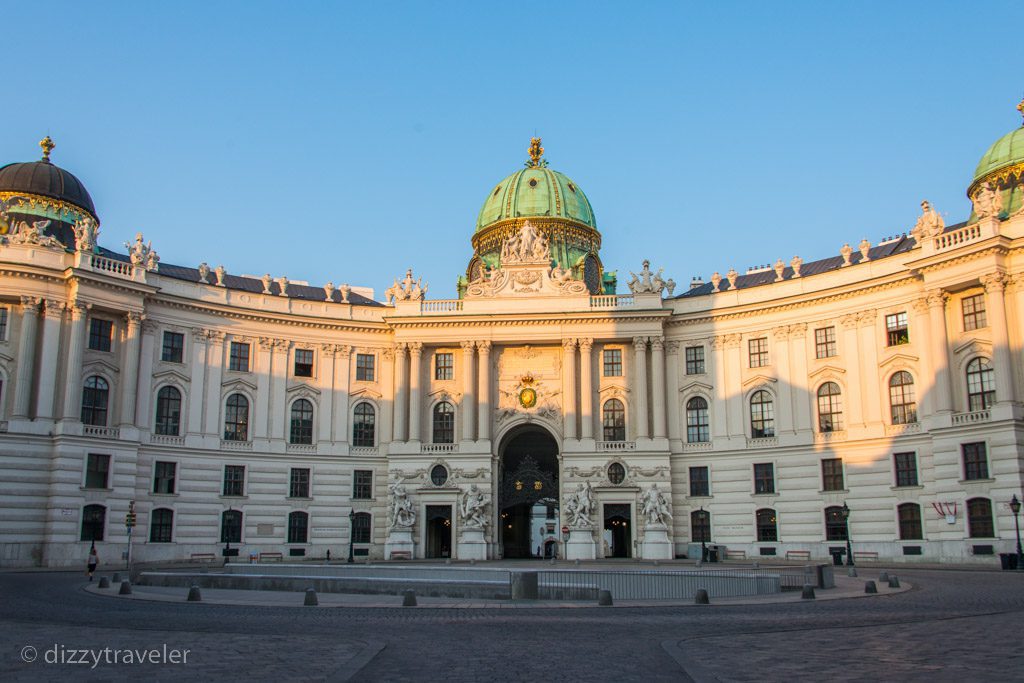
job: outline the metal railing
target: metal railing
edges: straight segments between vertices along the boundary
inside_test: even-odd
[[[780,573],[754,569],[746,570],[646,571],[590,570],[566,570],[543,570],[538,572],[538,587],[541,599],[584,600],[596,599],[600,590],[609,590],[615,600],[692,600],[698,589],[706,589],[710,597],[726,597],[775,594],[782,590]]]

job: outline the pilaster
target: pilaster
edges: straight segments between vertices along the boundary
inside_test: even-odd
[[[643,337],[633,337],[634,353],[634,373],[633,394],[635,398],[635,433],[637,440],[649,438],[649,423],[646,355],[647,339]]]
[[[563,404],[563,431],[565,439],[577,439],[576,425],[577,420],[576,405],[576,377],[575,373],[577,340],[573,338],[562,339],[563,353],[562,372],[563,386],[562,390]]]
[[[22,418],[29,417],[38,324],[40,299],[32,296],[20,296],[20,310],[22,317],[19,341],[13,413],[13,417]]]
[[[79,421],[81,417],[81,403],[82,387],[81,378],[82,362],[85,343],[86,321],[88,313],[88,306],[80,302],[75,302],[68,307],[71,315],[71,326],[68,343],[67,360],[65,368],[63,407],[61,414],[62,418],[67,421]]]
[[[479,357],[478,380],[478,415],[477,424],[478,432],[477,436],[479,441],[488,441],[491,437],[490,429],[491,425],[491,373],[490,353],[492,342],[485,340],[476,342]]]
[[[56,377],[60,347],[60,331],[65,307],[63,303],[57,300],[46,299],[44,303],[44,314],[41,357],[39,365],[39,380],[37,390],[36,413],[36,419],[50,419],[54,417],[56,383]]]
[[[593,338],[580,338],[579,342],[580,362],[580,405],[581,439],[590,440],[594,439],[594,423],[595,419],[594,412],[593,358],[592,354],[593,344]]]

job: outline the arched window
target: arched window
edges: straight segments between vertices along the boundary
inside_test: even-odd
[[[917,422],[915,389],[913,377],[906,371],[895,372],[890,378],[889,387],[892,425],[913,423]]]
[[[373,406],[366,402],[361,402],[354,408],[353,434],[352,445],[356,447],[373,447],[375,444],[375,410]]]
[[[757,542],[777,542],[778,540],[776,511],[772,509],[758,509],[756,513]]]
[[[291,408],[290,431],[290,443],[295,444],[312,444],[313,420],[313,408],[312,404],[309,400],[300,398],[293,402]]]
[[[624,441],[626,437],[625,428],[625,411],[623,403],[618,399],[613,398],[605,402],[602,409],[603,429],[603,440],[607,442]]]
[[[353,516],[352,523],[352,543],[371,543],[371,514],[364,512],[358,512]]]
[[[966,374],[968,391],[968,411],[988,410],[994,403],[996,398],[994,372],[988,359],[979,356],[968,363]]]
[[[152,511],[151,516],[150,536],[149,541],[155,543],[168,543],[172,541],[173,511],[165,508],[159,508]]]
[[[82,541],[100,541],[104,540],[105,519],[106,509],[103,505],[92,504],[84,507],[83,510],[80,539]]]
[[[699,396],[690,399],[686,405],[687,435],[687,442],[692,443],[710,441],[708,410],[708,404],[705,398]]]
[[[773,400],[771,394],[764,390],[758,390],[751,396],[750,403],[751,433],[752,438],[774,437],[774,417]]]
[[[691,512],[691,541],[697,543],[711,541],[711,535],[710,512],[702,510],[696,510]]]
[[[236,510],[230,509],[222,512],[221,527],[221,543],[241,543],[242,537],[242,530],[243,512]]]
[[[243,395],[236,393],[227,398],[225,416],[224,440],[231,441],[248,441],[249,400]]]
[[[839,506],[833,506],[825,508],[826,541],[846,541],[848,538],[848,531],[847,522],[843,515],[843,509]]]
[[[974,538],[991,538],[995,537],[991,501],[985,498],[975,498],[967,501],[967,509],[969,537]]]
[[[93,376],[86,379],[83,390],[81,417],[82,424],[105,427],[107,423],[109,392],[109,386],[106,380],[98,376]]]
[[[905,503],[898,506],[898,519],[900,540],[919,540],[923,538],[922,529],[921,510],[919,505],[914,503]]]
[[[820,433],[838,431],[843,430],[841,391],[839,385],[834,382],[826,382],[819,387],[817,394]]]
[[[454,443],[454,408],[449,402],[440,402],[433,408],[433,443],[440,444],[449,444]]]
[[[288,520],[288,524],[287,543],[306,543],[308,540],[308,528],[309,516],[306,512],[297,511],[289,513]]]
[[[180,428],[181,404],[181,395],[177,387],[165,386],[159,390],[157,397],[157,405],[155,433],[161,435],[179,436]]]

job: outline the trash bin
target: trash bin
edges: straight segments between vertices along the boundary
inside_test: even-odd
[[[719,561],[719,552],[717,547],[709,547],[708,552],[708,562],[714,563]]]
[[[1016,570],[1018,567],[1018,559],[1016,553],[1000,553],[1001,570]]]
[[[843,558],[845,554],[845,550],[832,550],[830,551],[833,561],[833,565],[837,566],[841,566],[843,563]]]

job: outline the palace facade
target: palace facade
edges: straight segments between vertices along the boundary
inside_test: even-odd
[[[51,162],[48,137],[42,160],[0,168],[0,565],[80,565],[94,542],[104,562],[114,563],[129,547],[128,514],[133,559],[146,562],[232,556],[361,558],[692,557],[701,542],[723,545],[731,558],[825,559],[851,541],[857,560],[991,562],[1016,546],[1011,496],[1021,494],[1024,455],[1024,128],[998,139],[983,156],[966,191],[973,208],[965,221],[949,226],[927,202],[906,235],[844,247],[833,257],[804,262],[800,259],[678,286],[646,261],[619,292],[618,274],[605,269],[594,211],[580,186],[547,166],[539,140],[532,141],[528,165],[488,189],[456,300],[434,300],[410,270],[377,302],[369,289],[230,274],[223,267],[167,265],[142,237],[116,251],[99,244],[99,214],[81,181]]]

